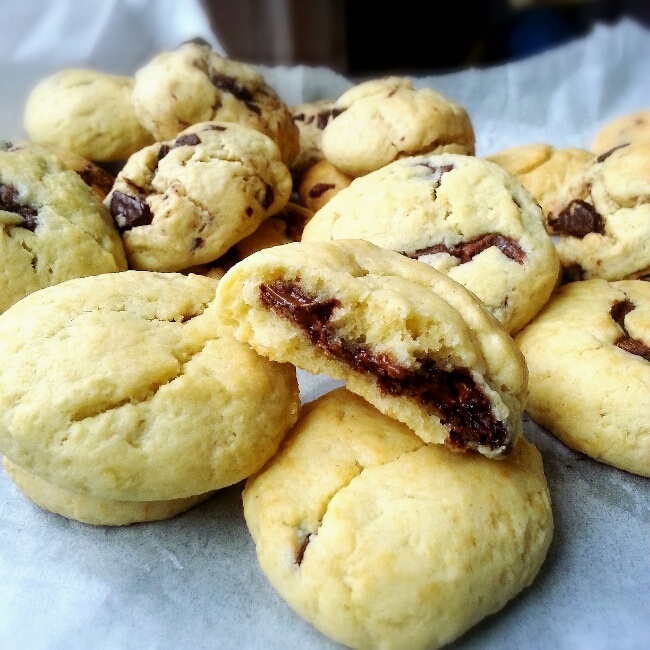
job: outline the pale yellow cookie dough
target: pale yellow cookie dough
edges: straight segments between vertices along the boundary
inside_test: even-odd
[[[262,471],[248,479],[243,495],[244,513],[263,573],[285,601],[300,615],[326,635],[348,647],[361,649],[434,650],[454,640],[482,619],[506,606],[507,602],[532,583],[544,561],[553,535],[553,516],[541,455],[532,444],[521,438],[508,458],[497,464],[477,454],[455,454],[438,445],[426,445],[405,426],[383,415],[362,399],[343,389],[338,389],[303,407],[300,419],[275,455]]]
[[[492,458],[507,455],[522,431],[521,417],[526,386],[526,369],[521,354],[510,337],[473,294],[444,274],[426,265],[360,240],[341,240],[334,242],[291,243],[259,251],[232,267],[218,283],[216,301],[221,322],[233,329],[236,337],[272,360],[288,362],[311,373],[344,380],[348,388],[368,400],[381,411],[407,424],[426,442],[444,443],[459,451],[474,449]]]
[[[109,162],[125,160],[136,151],[152,143],[154,139],[150,132],[142,126],[136,117],[131,102],[134,81],[131,77],[107,74],[101,71],[86,69],[65,69],[43,79],[30,92],[24,110],[24,127],[31,140],[40,144],[53,146],[76,153],[92,161]]]
[[[271,362],[236,340],[220,326],[214,296],[217,282],[200,276],[138,271],[128,271],[72,280],[31,294],[0,316],[0,452],[26,471],[65,490],[95,498],[122,501],[162,501],[190,497],[234,484],[260,468],[275,452],[283,436],[296,419],[300,405],[295,367]]]
[[[607,152],[614,148],[634,142],[639,141],[650,141],[650,107],[622,115],[603,124],[596,133],[593,139],[591,146],[592,151],[599,155]]]
[[[566,284],[553,296],[543,311],[514,338],[525,356],[530,375],[528,400],[526,409],[533,419],[544,426],[567,445],[599,461],[642,476],[650,476],[650,283],[639,280],[608,282],[599,278]]]

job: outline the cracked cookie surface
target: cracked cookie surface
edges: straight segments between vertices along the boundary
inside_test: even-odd
[[[279,150],[272,140],[258,131],[232,122],[207,122],[193,125],[168,142],[156,143],[131,156],[117,176],[112,190],[105,200],[121,233],[130,268],[157,271],[178,271],[197,265],[214,261],[240,240],[254,232],[264,220],[280,211],[290,199],[292,181],[288,168],[281,160]]]
[[[30,295],[0,316],[0,452],[26,471],[65,490],[96,498],[116,500],[157,501],[189,497],[233,484],[257,470],[275,452],[282,437],[298,416],[299,400],[295,367],[269,362],[219,327],[214,300],[216,281],[196,275],[127,271],[73,280]]]
[[[124,249],[118,232],[107,209],[80,176],[66,167],[57,157],[45,148],[36,145],[14,147],[7,143],[0,151],[0,257],[2,264],[0,275],[0,313],[28,294],[72,278],[126,270],[127,264]]]
[[[548,227],[558,239],[556,246],[562,264],[565,281],[601,278],[612,281],[638,277],[650,274],[650,141],[622,146],[601,154],[580,171],[570,177],[551,206],[547,218]]]
[[[425,265],[362,240],[331,242],[290,243],[256,252],[233,267],[219,282],[216,299],[223,323],[234,330],[235,336],[272,360],[291,363],[313,374],[323,373],[333,378],[344,380],[350,390],[364,397],[383,412],[407,424],[426,442],[444,443],[459,451],[474,449],[494,458],[508,454],[520,433],[527,372],[522,357],[511,338],[473,294],[447,276]]]
[[[560,288],[542,311],[515,339],[525,357],[529,371],[529,396],[526,409],[533,419],[544,426],[568,446],[604,463],[644,476],[650,476],[650,428],[648,415],[650,411],[650,283],[639,280],[629,280],[609,282],[600,278],[567,284]]]
[[[288,107],[258,71],[249,64],[223,57],[212,51],[207,42],[186,42],[174,50],[159,53],[147,64],[136,71],[133,93],[133,106],[138,119],[159,141],[171,139],[192,124],[209,121],[224,121],[238,123],[260,131],[275,141],[281,152],[282,160],[289,166],[299,151],[299,133]]]
[[[134,81],[131,77],[107,74],[96,70],[65,69],[43,79],[30,92],[24,110],[24,126],[31,140],[37,143],[56,147],[74,152],[92,161],[111,162],[126,160],[130,155],[153,142],[155,138],[140,123],[136,116],[131,103]]]
[[[268,465],[247,480],[243,494],[244,516],[255,543],[259,565],[275,589],[297,613],[330,637],[352,648],[438,648],[452,641],[484,617],[501,609],[511,598],[532,583],[543,562],[553,534],[551,503],[540,455],[534,446],[521,437],[510,456],[497,464],[477,454],[455,454],[440,446],[425,444],[405,426],[385,416],[359,397],[341,387],[304,406],[299,420]]]
[[[409,78],[389,77],[360,83],[347,91],[337,99],[332,110],[340,112],[328,122],[322,134],[321,147],[325,158],[343,173],[352,177],[362,176],[378,169],[402,157],[427,153],[451,152],[474,155],[475,139],[472,123],[465,109],[431,88],[416,89]]]
[[[553,241],[543,228],[540,206],[516,178],[494,163],[474,157],[455,154],[436,154],[403,158],[355,181],[338,193],[313,216],[303,234],[303,242],[347,239],[364,239],[376,245],[418,260],[446,274],[473,292],[511,334],[523,327],[543,306],[557,283],[560,267]]]

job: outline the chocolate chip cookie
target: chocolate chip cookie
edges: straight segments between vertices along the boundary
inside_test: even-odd
[[[161,52],[136,72],[133,93],[133,107],[139,120],[159,141],[172,139],[192,124],[209,121],[235,122],[257,130],[268,136],[278,144],[284,164],[290,165],[299,152],[299,133],[288,106],[255,68],[246,63],[225,58],[212,51],[209,44],[199,39],[182,44],[174,50]]]
[[[181,133],[173,140],[152,145],[133,155],[118,174],[113,188],[105,201],[121,233],[130,268],[142,270],[177,271],[214,261],[240,240],[254,232],[264,220],[280,211],[290,199],[292,184],[290,172],[281,159],[278,147],[269,137],[256,130],[231,122],[207,122],[193,125]]]
[[[527,373],[520,353],[509,335],[474,295],[452,279],[429,266],[361,240],[342,240],[334,242],[300,242],[273,247],[253,254],[231,268],[218,284],[216,300],[221,321],[233,329],[236,337],[272,360],[291,363],[313,374],[322,373],[345,382],[348,388],[366,399],[384,413],[409,425],[425,442],[444,443],[458,451],[475,450],[493,458],[508,455],[522,430],[521,418]]]
[[[526,409],[533,419],[544,426],[567,445],[599,461],[636,474],[650,477],[650,307],[650,283],[639,280],[607,281],[600,278],[566,284],[560,288],[544,309],[515,339],[526,359],[530,375],[528,400]]]
[[[451,642],[488,615],[502,609],[508,601],[532,583],[545,559],[553,534],[551,502],[539,451],[521,437],[509,457],[497,464],[477,454],[456,454],[438,445],[427,445],[405,426],[385,416],[358,396],[340,388],[304,406],[299,420],[277,453],[261,471],[248,479],[243,493],[244,515],[255,544],[260,567],[278,593],[301,616],[326,635],[351,648],[400,648],[433,650]]]
[[[352,178],[344,174],[330,163],[323,159],[306,170],[300,180],[298,187],[298,196],[300,203],[315,212],[321,208],[340,191],[351,184]]]
[[[432,154],[401,159],[354,181],[350,186],[342,190],[315,214],[303,232],[303,241],[322,241],[344,239],[364,239],[436,268],[471,290],[511,334],[522,327],[544,306],[557,282],[560,267],[553,241],[544,230],[540,206],[516,178],[494,163],[476,157],[457,154]]]
[[[645,109],[625,114],[606,123],[600,127],[593,139],[591,146],[591,150],[599,155],[619,146],[638,141],[646,141],[650,140],[650,107]]]

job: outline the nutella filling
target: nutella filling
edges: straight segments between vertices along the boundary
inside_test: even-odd
[[[417,259],[424,256],[440,253],[446,253],[460,260],[460,263],[466,263],[472,260],[476,255],[489,248],[496,246],[504,255],[520,264],[524,263],[526,255],[523,250],[514,239],[495,233],[489,233],[471,241],[465,242],[452,247],[448,247],[443,244],[439,244],[412,252],[403,252],[408,258]]]
[[[329,356],[343,362],[357,372],[372,375],[380,391],[385,395],[410,397],[440,419],[441,423],[449,429],[447,443],[456,448],[464,450],[482,446],[507,453],[511,446],[510,436],[505,424],[494,417],[489,400],[477,385],[468,368],[441,369],[432,359],[420,359],[418,370],[403,367],[386,353],[376,354],[363,345],[341,339],[330,321],[334,310],[341,304],[336,298],[318,300],[305,293],[296,281],[277,280],[260,286],[260,301],[280,317],[290,320],[305,332],[312,344],[320,348]]]
[[[650,362],[650,346],[646,345],[643,341],[630,337],[624,325],[625,316],[635,309],[635,305],[628,299],[615,302],[610,309],[610,316],[623,331],[623,335],[614,341],[614,345],[627,352],[641,357]]]
[[[37,211],[30,206],[21,204],[16,201],[17,190],[13,186],[5,184],[0,184],[0,210],[2,210],[20,215],[22,218],[22,222],[18,226],[34,232],[38,224],[37,215]]]
[[[556,217],[549,215],[548,223],[555,233],[568,235],[579,238],[583,238],[590,233],[605,234],[603,221],[602,217],[591,204],[579,199],[571,201]]]

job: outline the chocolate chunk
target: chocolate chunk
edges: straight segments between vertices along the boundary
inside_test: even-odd
[[[557,217],[549,216],[548,223],[555,233],[564,234],[578,238],[582,238],[591,233],[604,234],[604,226],[602,217],[591,204],[579,199],[572,201],[559,213]]]
[[[405,368],[387,354],[374,354],[363,345],[341,339],[330,322],[333,312],[341,303],[335,298],[319,300],[304,293],[297,279],[293,281],[278,280],[272,283],[260,285],[260,300],[268,308],[283,318],[291,320],[305,332],[312,344],[318,347],[328,355],[345,363],[357,372],[373,375],[380,392],[393,396],[406,396],[418,402],[429,412],[439,417],[441,423],[449,428],[448,444],[459,449],[475,449],[482,445],[508,454],[511,444],[510,436],[503,422],[497,421],[492,412],[489,400],[477,385],[468,368],[442,369],[431,359],[419,359],[419,369]]]
[[[299,548],[296,553],[295,559],[295,563],[300,566],[303,560],[305,552],[310,540],[310,535],[308,535],[302,542]]]
[[[624,300],[618,301],[613,304],[610,310],[610,316],[625,332],[624,319],[627,314],[634,310],[635,306],[628,298]]]
[[[170,152],[172,147],[169,146],[165,144],[162,144],[159,150],[157,158],[157,162],[159,162]]]
[[[230,93],[237,99],[243,102],[253,102],[253,95],[248,89],[239,83],[237,79],[214,71],[209,73],[210,82],[217,88]]]
[[[250,101],[246,101],[244,102],[247,108],[252,112],[258,115],[261,115],[261,109],[254,103]]]
[[[191,250],[193,251],[198,249],[204,246],[205,242],[203,238],[199,237],[197,237],[192,240],[191,246]]]
[[[650,347],[642,341],[627,336],[625,337],[621,337],[613,344],[627,352],[641,357],[650,363]]]
[[[304,112],[303,113],[299,113],[295,115],[291,116],[294,121],[305,121],[306,116]]]
[[[2,210],[20,215],[22,218],[22,222],[18,226],[34,232],[38,224],[37,211],[30,206],[19,204],[16,200],[17,191],[15,187],[5,184],[0,184],[0,210]]]
[[[610,156],[617,150],[621,148],[625,147],[629,145],[629,143],[624,143],[626,144],[619,145],[601,154],[596,158],[596,162],[599,163],[603,162],[605,160]]]
[[[324,194],[327,191],[336,187],[334,183],[320,183],[316,183],[316,184],[310,188],[309,193],[309,197],[314,198],[318,198]]]
[[[317,114],[317,129],[322,130],[326,127],[330,120],[335,118],[341,114],[347,109],[344,108],[333,108],[328,110],[322,111]]]
[[[207,124],[200,130],[205,131],[212,130],[217,131],[225,131],[226,127],[221,125],[213,124]]]
[[[418,163],[418,166],[422,166],[430,170],[433,177],[432,181],[438,185],[440,181],[443,174],[453,170],[454,168],[453,164],[443,165],[441,166],[437,165],[433,165],[429,163]]]
[[[150,210],[148,205],[141,197],[128,195],[118,191],[114,191],[110,204],[110,211],[121,233],[138,226],[149,225],[153,219],[153,215]]]
[[[178,137],[174,142],[174,148],[182,146],[195,146],[201,143],[200,138],[195,134],[191,133]]]
[[[413,252],[404,254],[413,259],[418,259],[423,256],[444,252],[459,259],[461,263],[469,262],[474,256],[491,247],[496,246],[504,255],[522,265],[527,255],[516,241],[511,238],[495,233],[490,233],[473,240],[450,247],[440,244]]]

